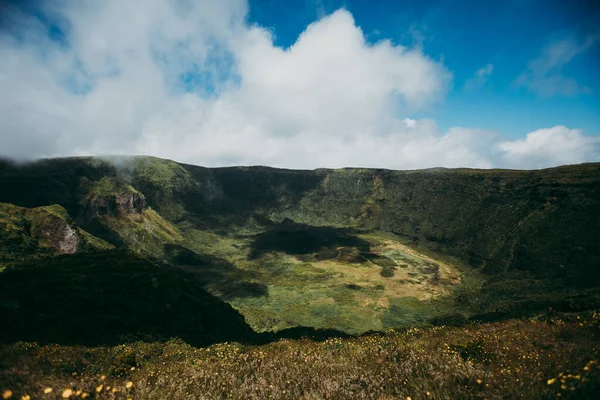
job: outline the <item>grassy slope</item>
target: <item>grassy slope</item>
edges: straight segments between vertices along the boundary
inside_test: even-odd
[[[487,281],[479,296],[467,291],[456,303],[475,313],[499,316],[532,312],[549,306],[566,309],[598,306],[597,288],[600,278],[600,252],[596,239],[600,234],[600,172],[598,163],[535,171],[479,170],[452,170],[394,171],[357,169],[302,171],[280,170],[262,167],[208,169],[184,165],[194,182],[165,192],[156,187],[158,196],[169,199],[187,211],[183,225],[247,235],[270,230],[269,221],[281,221],[287,218],[310,225],[374,229],[392,232],[423,250],[451,257],[484,273]],[[405,303],[397,306],[399,312],[418,314],[424,309]],[[150,203],[154,194],[148,193]]]
[[[596,163],[537,171],[472,170],[447,170],[397,171],[357,169],[300,171],[282,170],[260,167],[243,167],[210,169],[184,165],[187,175],[181,170],[161,183],[148,185],[144,191],[152,205],[157,198],[172,208],[174,204],[184,209],[180,218],[197,227],[242,232],[250,231],[265,220],[281,221],[286,217],[308,225],[382,229],[418,241],[437,251],[454,256],[475,267],[482,267],[491,274],[517,270],[527,270],[539,277],[554,277],[570,270],[572,283],[597,283],[600,276],[596,268],[600,256],[594,239],[600,224],[600,168]],[[144,183],[147,171],[142,167],[134,172],[134,182]],[[155,171],[161,162],[173,169],[172,163],[151,158]],[[154,207],[162,215],[161,205],[158,201]],[[578,247],[564,245],[565,239]],[[585,281],[574,282],[584,275]]]
[[[23,206],[61,204],[73,217],[80,211],[82,198],[88,190],[81,181],[98,180],[104,176],[120,176],[145,195],[150,206],[169,221],[190,226],[232,230],[253,228],[253,215],[280,221],[286,217],[311,225],[377,228],[415,239],[476,266],[485,266],[489,272],[524,269],[540,274],[555,274],[562,264],[569,270],[582,270],[596,264],[599,256],[593,239],[600,217],[600,169],[596,163],[537,171],[471,170],[446,170],[398,171],[358,169],[298,171],[256,167],[206,169],[149,157],[119,159],[117,166],[93,159],[61,159],[44,161],[18,168],[1,164],[3,191],[0,200]],[[578,245],[577,252],[570,246],[559,246],[565,239]]]
[[[177,228],[164,219],[155,211],[147,206],[145,195],[130,185],[121,178],[112,176],[106,176],[98,181],[85,183],[87,192],[80,202],[82,208],[77,218],[83,226],[103,237],[119,246],[123,246],[156,260],[161,260],[165,257],[163,249],[164,244],[180,242],[182,238]]]
[[[96,344],[105,343],[114,344],[133,339],[156,340],[178,336],[195,345],[204,345],[223,340],[242,340],[251,339],[256,335],[245,323],[243,317],[228,305],[205,292],[195,278],[181,271],[158,266],[128,251],[113,251],[85,253],[40,259],[34,262],[9,267],[0,274],[0,317],[3,327],[0,331],[0,341],[7,342],[22,340],[69,344],[78,343]]]
[[[433,248],[457,257],[477,267],[485,265],[491,273],[515,269],[526,269],[539,274],[553,273],[563,264],[569,269],[583,269],[597,264],[598,254],[593,238],[600,221],[600,168],[595,164],[540,171],[496,171],[462,170],[422,171],[332,170],[306,171],[227,169],[209,171],[221,187],[205,189],[199,179],[200,195],[205,201],[202,210],[193,210],[209,218],[213,214],[231,217],[259,214],[277,220],[289,217],[297,222],[318,225],[383,229],[427,243]],[[582,247],[582,255],[565,246],[558,246],[566,237]],[[225,202],[227,209],[219,212]],[[260,195],[260,201],[252,201]],[[210,196],[217,196],[210,202]]]
[[[60,245],[65,229],[69,229],[78,237],[77,251],[104,250],[112,248],[110,244],[92,235],[76,226],[64,208],[58,205],[53,205],[27,209],[10,204],[0,203],[0,241],[2,245],[0,252],[0,263],[5,265],[39,257],[56,255],[61,253]]]
[[[397,331],[348,339],[330,339],[320,342],[305,340],[284,340],[261,346],[246,346],[235,343],[223,343],[199,349],[175,339],[166,343],[131,343],[114,347],[46,346],[23,342],[0,346],[0,390],[11,390],[15,396],[41,397],[45,389],[53,389],[45,398],[60,398],[63,391],[92,394],[96,398],[186,399],[191,398],[214,399],[341,399],[491,399],[500,398],[555,399],[595,399],[600,389],[599,348],[600,316],[594,312],[578,315],[548,316],[545,320],[513,321],[475,325],[459,328],[443,327]]]
[[[313,225],[372,228],[388,231],[413,241],[414,245],[453,257],[486,273],[490,280],[490,292],[498,294],[508,291],[519,281],[521,287],[530,287],[527,291],[511,291],[512,300],[518,300],[521,307],[537,308],[559,287],[579,291],[597,287],[600,279],[600,248],[596,245],[600,232],[600,169],[597,163],[536,171],[458,170],[391,171],[350,169],[346,170],[288,171],[284,170],[231,168],[208,171],[187,167],[199,182],[199,197],[205,200],[201,210],[194,210],[209,220],[212,215],[228,216],[231,222],[258,214],[276,221],[287,218]],[[201,183],[210,180],[221,183],[204,188]],[[479,311],[497,311],[484,305]],[[253,200],[259,196],[260,201],[245,202],[246,198]],[[495,303],[498,299],[493,298],[485,304]],[[553,302],[558,303],[562,293]]]
[[[443,312],[456,310],[489,318],[530,312],[548,307],[575,309],[597,306],[600,254],[596,239],[600,234],[600,169],[597,163],[538,171],[450,170],[395,171],[359,169],[296,171],[257,167],[243,167],[210,169],[185,165],[150,157],[115,158],[112,163],[91,159],[71,159],[49,160],[18,168],[4,164],[1,184],[12,190],[2,192],[0,199],[22,205],[42,205],[57,200],[74,216],[80,216],[85,207],[85,196],[105,176],[125,182],[134,190],[143,193],[149,206],[148,215],[132,215],[107,218],[103,224],[118,235],[115,244],[130,247],[147,255],[173,263],[164,252],[164,244],[176,244],[209,261],[200,266],[183,266],[199,271],[206,278],[209,289],[242,309],[251,307],[259,321],[254,326],[278,326],[282,321],[269,323],[269,313],[295,315],[291,309],[268,310],[276,302],[276,308],[287,302],[291,303],[308,278],[314,277],[314,265],[305,262],[277,276],[271,266],[276,265],[280,273],[291,259],[274,250],[254,260],[248,258],[248,246],[252,247],[257,234],[268,233],[287,218],[307,226],[370,229],[372,236],[395,234],[400,242],[457,266],[470,265],[473,270],[463,269],[463,274],[473,275],[472,285],[454,292],[452,297],[437,305],[398,298],[380,322],[385,326],[421,320],[433,309]],[[326,319],[335,314],[335,304],[351,304],[355,296],[339,284],[332,288],[323,287],[314,295],[322,300]],[[309,313],[303,317],[299,309],[295,323],[319,320]],[[486,277],[482,291],[476,275],[481,273]],[[243,285],[230,288],[234,281],[242,281]],[[378,327],[370,324],[360,322],[361,327]]]
[[[256,336],[234,310],[203,291],[204,286],[242,309],[259,302],[253,316],[275,311],[274,327],[284,314],[301,323],[347,325],[343,315],[359,311],[353,321],[366,327],[359,314],[366,309],[356,288],[338,276],[314,291],[324,264],[337,271],[328,255],[337,244],[360,252],[365,240],[370,252],[388,238],[439,262],[452,264],[462,272],[463,284],[451,287],[449,295],[427,302],[408,297],[388,298],[389,306],[379,317],[383,327],[419,323],[432,316],[435,324],[464,323],[460,315],[438,315],[458,311],[484,320],[545,310],[598,308],[599,165],[586,165],[531,172],[458,170],[413,171],[349,170],[288,171],[265,168],[204,169],[153,158],[116,159],[118,166],[90,159],[50,160],[20,168],[0,165],[0,200],[32,208],[58,203],[65,208],[45,207],[43,214],[63,218],[68,215],[83,222],[90,192],[111,199],[117,194],[143,196],[150,207],[139,212],[102,215],[99,223],[115,234],[114,243],[186,269],[188,273],[156,265],[127,252],[89,253],[41,260],[37,265],[23,265],[0,272],[0,306],[3,341],[28,340],[93,346],[18,344],[0,345],[0,390],[37,398],[47,386],[54,389],[47,398],[59,398],[65,389],[80,390],[100,398],[189,398],[191,394],[213,398],[364,398],[425,398],[428,392],[435,398],[506,398],[515,393],[530,398],[593,398],[600,391],[598,363],[599,316],[593,312],[577,315],[547,315],[547,321],[511,321],[454,328],[427,328],[321,342],[286,340],[257,347],[225,343],[199,350],[179,341],[131,344],[133,339],[161,340],[176,336],[196,345],[217,341],[272,340],[279,336]],[[398,264],[394,274],[405,274],[398,265],[411,257],[409,252],[396,260],[388,247],[375,258],[347,268],[359,268],[361,290],[374,282],[364,278],[365,266],[381,271],[391,260]],[[295,296],[307,288],[309,298],[334,301],[329,314],[314,315],[306,305],[294,311]],[[311,245],[306,248],[277,242],[282,224]],[[111,347],[92,347],[99,343],[125,343]],[[13,214],[3,220],[16,226]],[[429,264],[417,262],[415,268],[429,268]],[[285,218],[307,225],[290,224]]]

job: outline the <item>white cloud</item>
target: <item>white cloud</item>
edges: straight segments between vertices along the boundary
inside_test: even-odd
[[[362,166],[391,168],[454,167],[528,166],[498,147],[499,133],[467,128],[454,128],[442,133],[433,120],[409,118],[413,112],[426,109],[444,96],[453,77],[443,64],[427,56],[420,47],[408,48],[383,41],[370,45],[350,13],[342,9],[311,24],[288,50],[274,46],[272,34],[266,29],[245,23],[248,6],[244,0],[163,1],[159,0],[81,2],[69,0],[44,11],[59,17],[60,25],[67,33],[67,46],[47,38],[46,27],[33,17],[12,12],[13,24],[28,25],[26,38],[0,31],[0,90],[11,96],[0,96],[0,154],[18,158],[94,154],[148,154],[206,166],[262,164],[295,168]],[[597,153],[583,152],[583,160],[598,159]]]
[[[588,93],[591,89],[587,87],[581,87],[576,80],[572,77],[565,76],[562,72],[562,68],[572,60],[577,55],[585,51],[597,43],[600,38],[597,34],[596,36],[590,36],[581,42],[576,41],[575,38],[571,37],[557,41],[544,48],[538,57],[529,62],[527,70],[520,75],[513,84],[517,87],[524,87],[530,92],[536,93],[543,97],[550,97],[555,95],[574,96],[583,93]]]
[[[569,129],[563,126],[556,126],[548,129],[541,129],[528,133],[524,139],[500,142],[497,146],[503,160],[503,164],[514,167],[525,168],[542,168],[566,164],[575,164],[593,160],[600,160],[600,136],[592,137],[584,136],[578,129]]]
[[[488,77],[492,74],[493,70],[493,64],[487,64],[486,66],[477,70],[472,78],[468,79],[465,83],[465,89],[473,91],[477,90],[483,87],[487,81]]]

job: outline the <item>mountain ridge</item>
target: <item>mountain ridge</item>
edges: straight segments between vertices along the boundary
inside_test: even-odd
[[[393,171],[403,172],[436,171],[461,171],[459,170],[472,171],[507,172],[509,171],[526,173],[531,172],[572,168],[589,166],[596,167],[600,167],[600,162],[587,162],[568,164],[563,164],[555,166],[529,169],[507,168],[488,168],[466,167],[440,167],[442,166],[421,168],[403,169],[351,166],[337,167],[295,168],[279,167],[259,164],[243,165],[219,166],[208,166],[177,161],[173,159],[141,154],[133,155],[123,155],[116,154],[112,155],[90,156],[75,156],[45,157],[29,160],[18,160],[4,156],[0,156],[0,165],[10,165],[20,167],[38,163],[48,162],[76,160],[90,161],[97,160],[116,165],[121,163],[125,160],[140,159],[153,159],[176,163],[182,165],[210,169],[261,169],[295,171],[311,171],[358,170]]]

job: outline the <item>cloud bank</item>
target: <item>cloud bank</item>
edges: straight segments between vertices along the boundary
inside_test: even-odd
[[[524,140],[506,141],[498,132],[462,127],[441,131],[432,119],[409,119],[414,113],[430,111],[452,86],[452,74],[441,62],[426,55],[421,47],[407,48],[386,40],[369,43],[349,12],[341,9],[310,24],[289,49],[274,46],[272,31],[246,23],[248,4],[243,0],[161,1],[64,1],[42,9],[43,19],[15,7],[3,11],[0,39],[0,98],[0,154],[19,159],[75,155],[146,154],[207,166],[259,164],[292,168],[359,166],[403,169],[439,166],[535,168],[600,159],[598,141],[562,126],[530,132]]]
[[[506,165],[521,168],[542,168],[553,165],[581,163],[591,160],[600,160],[600,137],[585,137],[578,129],[569,129],[563,126],[556,126],[548,129],[541,129],[528,133],[525,138],[520,140],[500,142],[497,147],[503,152],[504,161]]]

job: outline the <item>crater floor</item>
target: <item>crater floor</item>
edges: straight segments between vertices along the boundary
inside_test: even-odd
[[[207,283],[208,290],[223,298],[242,313],[250,325],[257,331],[278,330],[296,326],[340,329],[349,333],[358,333],[425,321],[446,311],[451,301],[453,288],[460,285],[462,275],[458,267],[439,257],[423,254],[391,234],[382,232],[350,232],[328,228],[294,228],[241,237],[215,237],[210,246],[213,254],[225,260],[233,266],[227,274]],[[226,289],[241,276],[247,285],[255,285],[264,289],[231,297]],[[205,273],[205,269],[185,268]]]

